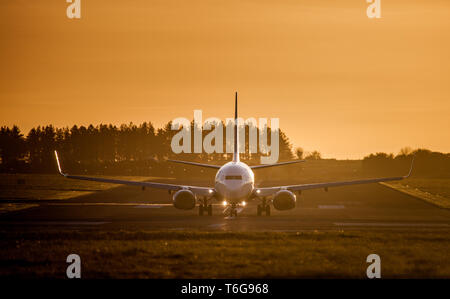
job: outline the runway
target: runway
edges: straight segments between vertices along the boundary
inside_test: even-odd
[[[213,216],[198,216],[198,209],[184,211],[175,209],[171,203],[171,195],[158,190],[143,190],[133,187],[120,187],[69,200],[33,201],[29,200],[25,202],[39,205],[25,210],[0,215],[0,226],[4,229],[96,229],[115,230],[119,229],[136,230],[190,230],[213,231],[273,231],[292,232],[310,230],[372,230],[376,229],[391,230],[409,230],[428,229],[450,230],[450,211],[436,207],[421,200],[377,184],[332,188],[327,192],[320,190],[307,191],[297,198],[297,207],[289,211],[278,211],[272,208],[272,216],[256,216],[256,202],[252,202],[235,218],[225,218],[222,214],[223,207],[219,203],[213,204]],[[24,202],[19,200],[9,200],[13,203]]]

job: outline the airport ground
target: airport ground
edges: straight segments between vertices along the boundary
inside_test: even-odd
[[[82,262],[82,275],[86,278],[295,278],[303,277],[338,278],[366,278],[367,259],[368,254],[377,253],[381,258],[383,278],[450,278],[450,211],[400,191],[377,184],[332,188],[327,192],[320,190],[310,190],[302,194],[295,209],[285,212],[273,210],[270,217],[256,217],[256,203],[251,203],[234,219],[227,219],[221,215],[222,206],[218,202],[214,207],[214,215],[200,217],[197,210],[179,211],[171,206],[171,196],[164,191],[72,181],[51,175],[27,175],[18,177],[3,175],[0,195],[3,209],[0,215],[0,277],[65,278],[66,256],[72,253],[80,255]],[[200,186],[206,182],[197,182]]]

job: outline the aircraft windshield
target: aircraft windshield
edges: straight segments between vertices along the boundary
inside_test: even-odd
[[[227,180],[242,180],[242,176],[240,175],[228,175],[224,178]]]

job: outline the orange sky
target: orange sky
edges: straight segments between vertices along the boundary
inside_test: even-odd
[[[295,146],[301,146],[307,151],[318,149],[325,157],[356,158],[378,151],[397,153],[403,146],[422,147],[450,153],[450,1],[382,0],[382,19],[368,19],[365,11],[368,5],[365,0],[324,1],[302,0],[200,0],[156,1],[82,0],[82,19],[72,20],[66,18],[66,0],[1,0],[0,5],[0,83],[0,125],[18,124],[26,133],[32,126],[50,124],[60,127],[76,124],[121,123],[151,121],[158,126],[177,117],[193,118],[193,109],[203,109],[203,117],[232,117],[234,90],[239,92],[240,112],[243,117],[279,117],[281,129],[285,131]]]

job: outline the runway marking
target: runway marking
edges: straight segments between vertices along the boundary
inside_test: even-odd
[[[346,207],[343,205],[319,205],[318,208],[321,209],[343,209]]]
[[[225,226],[227,224],[225,223],[215,223],[217,224],[212,224],[207,227],[214,228],[221,228]]]
[[[14,221],[9,222],[10,221],[4,223],[18,225],[24,224],[29,225],[47,225],[51,226],[64,225],[101,225],[106,224],[111,222],[91,221],[30,221],[26,222],[24,221],[20,222]]]
[[[43,203],[42,206],[130,206],[143,208],[145,207],[152,208],[150,207],[159,208],[167,206],[172,206],[172,204],[157,204],[137,203]]]
[[[157,204],[150,204],[152,205],[147,204],[144,204],[140,205],[134,206],[134,208],[161,208],[165,205]]]
[[[449,224],[441,223],[386,223],[382,222],[364,223],[345,223],[337,222],[339,223],[334,223],[334,225],[339,226],[359,226],[380,227],[449,227],[450,225]]]

